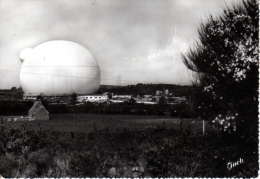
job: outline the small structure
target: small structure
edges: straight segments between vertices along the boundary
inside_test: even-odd
[[[79,102],[88,102],[86,101],[93,102],[106,102],[108,99],[108,95],[100,94],[92,94],[90,95],[78,95],[77,100]]]
[[[30,118],[32,118],[34,120],[49,120],[49,113],[44,106],[43,106],[41,101],[40,100],[38,101],[34,101],[34,104],[28,112],[29,119]]]
[[[115,99],[131,99],[132,97],[132,95],[113,95],[112,98]]]
[[[158,90],[156,92],[156,96],[161,96],[163,92]]]

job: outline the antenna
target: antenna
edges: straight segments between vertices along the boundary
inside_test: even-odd
[[[174,39],[174,60],[173,64],[175,65],[176,57],[176,26],[175,24],[175,28]]]
[[[108,38],[100,45],[102,46],[98,46],[100,47],[92,54],[96,54],[103,46],[110,38]]]
[[[118,76],[117,79],[117,86],[121,86],[121,76]]]

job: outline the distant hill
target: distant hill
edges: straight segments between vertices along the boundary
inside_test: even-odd
[[[108,85],[100,85],[100,88],[103,88],[110,89],[114,87],[118,87],[120,86]]]
[[[168,89],[169,91],[169,95],[171,92],[173,96],[188,96],[191,88],[191,86],[185,85],[184,86],[172,84],[142,84],[141,83],[134,85],[120,86],[104,85],[100,85],[99,93],[109,92],[112,93],[120,95],[126,94],[133,95],[155,95],[157,90],[163,91],[165,88],[165,90]]]

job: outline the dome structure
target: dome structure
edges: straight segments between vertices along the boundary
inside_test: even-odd
[[[37,95],[50,96],[58,96],[69,95],[73,93],[80,94],[91,94],[96,93],[99,87],[100,83],[100,70],[98,64],[90,52],[84,47],[74,42],[58,40],[59,41],[51,41],[43,43],[39,45],[32,49],[28,48],[23,49],[20,54],[20,58],[23,63],[21,67],[20,76],[21,87],[26,95],[37,96]]]

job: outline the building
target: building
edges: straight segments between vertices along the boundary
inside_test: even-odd
[[[143,97],[138,97],[134,100],[136,100],[136,103],[153,104],[153,102],[152,99],[153,101],[152,95],[143,95]],[[152,103],[150,103],[151,101]]]
[[[145,99],[146,98],[152,98],[152,95],[143,95]]]
[[[158,90],[156,92],[156,96],[158,96],[162,95],[162,91]]]
[[[165,91],[165,95],[168,96],[169,94],[169,90],[167,88]]]
[[[32,96],[23,94],[23,100],[36,100],[37,98],[37,96]]]
[[[121,99],[110,99],[109,101],[112,103],[124,103],[125,101]]]
[[[132,95],[113,95],[112,98],[115,99],[115,98],[118,99],[131,99],[132,97]]]
[[[77,97],[77,101],[80,102],[106,102],[108,99],[108,95],[98,94],[94,94],[92,95],[80,95]]]
[[[187,101],[185,96],[181,97],[170,97],[169,96],[168,101],[174,104],[175,103],[179,103],[186,102]]]
[[[49,113],[44,106],[43,106],[41,101],[34,101],[34,103],[30,110],[29,109],[28,114],[29,118],[31,118],[33,120],[49,120]]]

